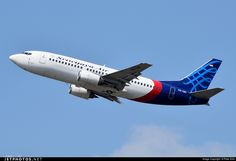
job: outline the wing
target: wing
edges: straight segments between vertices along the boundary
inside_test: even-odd
[[[127,84],[125,83],[129,83],[132,79],[136,78],[142,74],[140,73],[151,66],[151,64],[144,63],[140,63],[140,64],[122,70],[109,74],[106,75],[101,77],[103,83],[100,85],[103,85],[117,89],[119,91],[123,89]]]

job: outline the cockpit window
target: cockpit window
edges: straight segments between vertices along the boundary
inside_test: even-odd
[[[28,52],[22,52],[26,55],[32,55],[32,53]]]

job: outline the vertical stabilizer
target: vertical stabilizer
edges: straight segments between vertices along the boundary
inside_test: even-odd
[[[184,88],[185,89],[189,91],[189,92],[193,92],[201,90],[206,90],[209,86],[215,75],[222,62],[221,60],[215,59],[214,58],[212,59],[197,69],[185,77],[180,81],[179,82]]]

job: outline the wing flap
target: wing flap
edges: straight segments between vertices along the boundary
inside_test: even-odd
[[[118,97],[114,96],[104,93],[93,91],[94,94],[102,97],[111,101],[114,101],[120,104],[121,104],[121,102]]]

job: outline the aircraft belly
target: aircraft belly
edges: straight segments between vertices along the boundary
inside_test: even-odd
[[[117,94],[119,97],[123,97],[129,99],[133,99],[141,97],[145,95],[151,91],[151,89],[150,88],[138,87],[134,85],[130,87],[126,87],[125,90],[122,91],[117,93]]]

